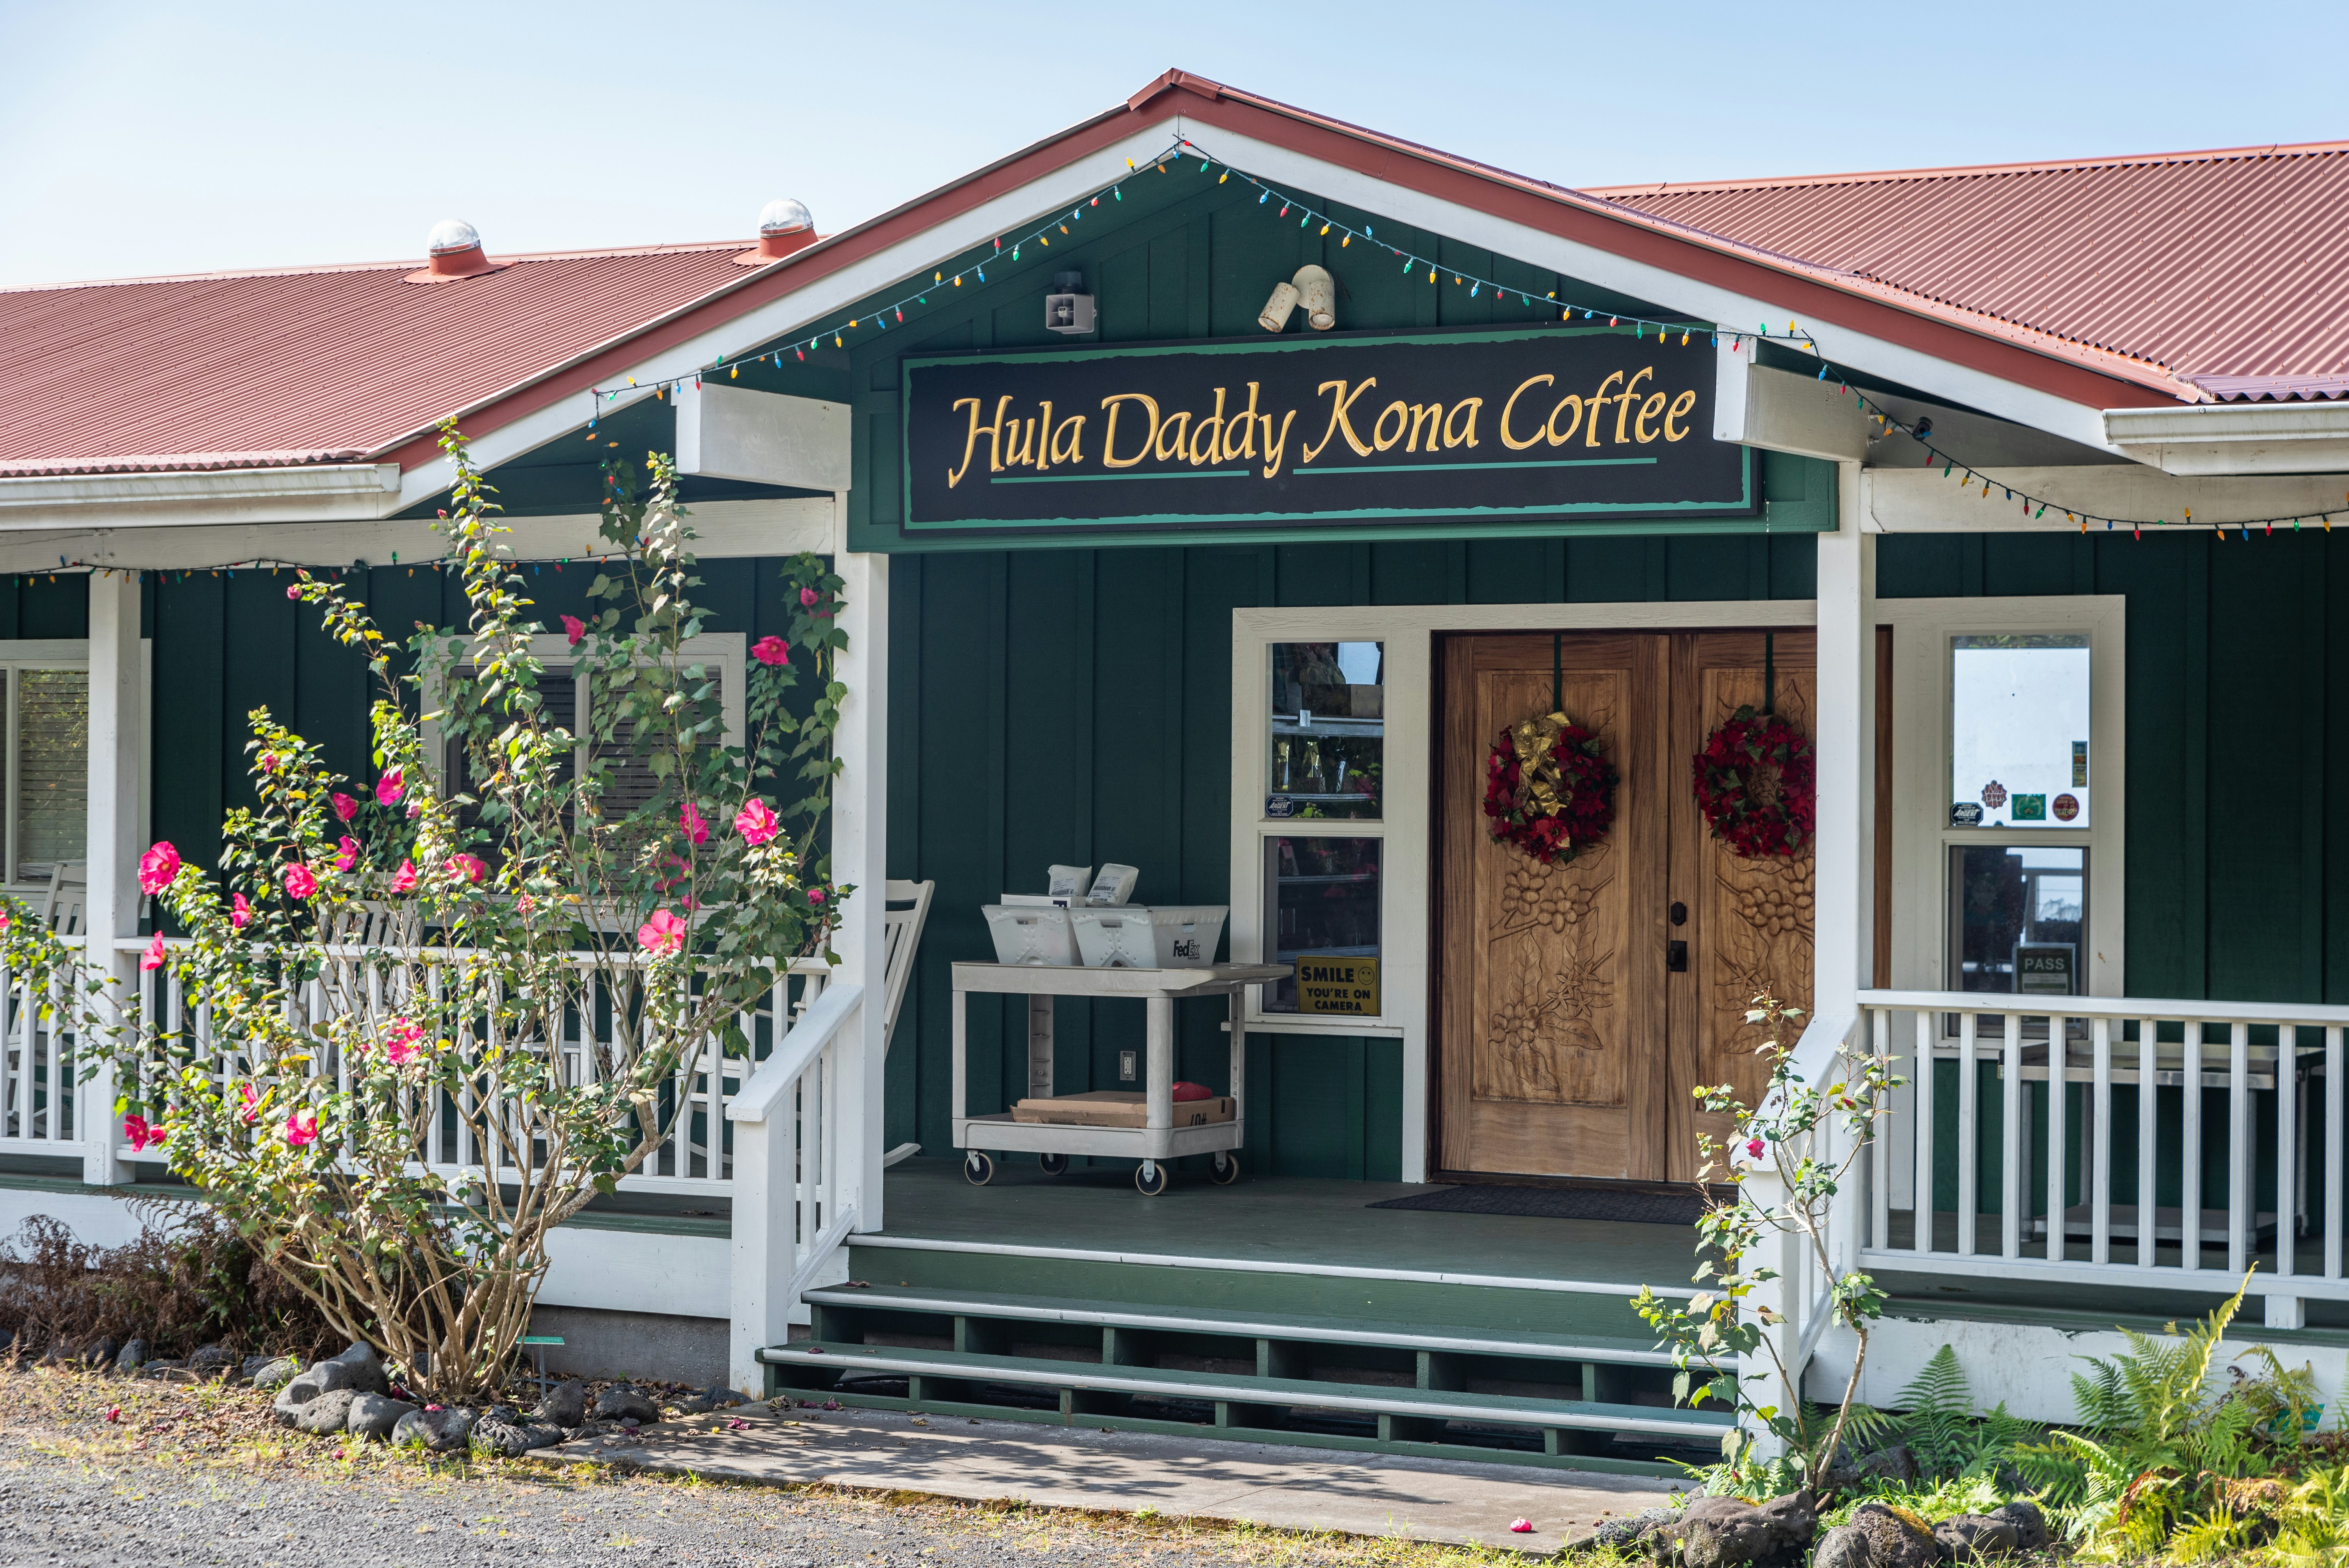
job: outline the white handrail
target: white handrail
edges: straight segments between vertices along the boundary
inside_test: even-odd
[[[764,1123],[821,1052],[830,1046],[862,1000],[863,987],[851,982],[830,985],[792,1028],[781,1047],[761,1063],[725,1108],[728,1120]]]
[[[2054,1014],[2071,1018],[2106,1018],[2134,1021],[2149,1016],[2165,1022],[2182,1019],[2349,1026],[2349,1006],[2077,995],[2018,995],[2013,994],[1870,989],[1858,992],[1857,1000],[1862,1007],[2044,1017]]]

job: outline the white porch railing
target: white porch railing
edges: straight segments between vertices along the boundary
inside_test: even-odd
[[[5,1016],[0,1016],[0,1154],[77,1157],[83,1152],[88,1116],[78,1074],[75,1022],[78,998],[64,978],[54,978],[45,988],[0,964],[0,997],[5,997]]]
[[[792,960],[759,1005],[736,1018],[750,1055],[728,1054],[717,1036],[709,1037],[663,1080],[661,1115],[671,1131],[617,1187],[647,1192],[724,1194],[732,1187],[732,1155],[726,1112],[760,1064],[788,1045],[798,1022],[821,997],[832,973],[819,957]],[[568,1082],[592,1081],[625,1057],[626,1030],[643,966],[636,954],[575,954],[574,1002],[564,1010],[561,1038],[526,1043],[553,1048]],[[305,1016],[317,1020],[357,999],[367,1008],[397,1011],[391,989],[411,972],[436,993],[445,974],[466,961],[462,949],[390,949],[353,945],[317,949],[338,975],[307,984],[299,1004]],[[504,1140],[475,1131],[472,1103],[455,1103],[441,1089],[426,1120],[424,1165],[447,1176],[496,1179],[514,1169],[515,1150],[530,1146],[523,1133]],[[140,972],[140,1000],[151,1028],[188,1036],[224,1077],[238,1073],[231,1044],[214,1037],[209,1006],[186,995],[181,980],[167,969]],[[351,1068],[327,1047],[313,1057],[308,1071],[348,1088]],[[117,941],[119,953],[143,953],[148,944],[134,938]],[[136,1157],[125,1143],[120,1155]]]
[[[2349,1007],[1865,990],[1859,996],[1865,1042],[1909,1078],[1853,1209],[1860,1267],[2228,1295],[2255,1264],[2250,1294],[2265,1299],[2268,1327],[2302,1327],[2307,1299],[2349,1300],[2344,1272],[2344,1045]]]

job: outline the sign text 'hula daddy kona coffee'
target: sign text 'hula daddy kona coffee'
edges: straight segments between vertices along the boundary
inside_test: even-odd
[[[1756,505],[1746,449],[1712,438],[1716,360],[1702,332],[1689,339],[1555,326],[1490,333],[1270,339],[1258,343],[1092,348],[1002,355],[908,357],[902,377],[905,512],[907,529],[1405,519],[1415,517],[1750,514]]]
[[[1337,957],[1306,954],[1297,957],[1298,1011],[1306,1014],[1376,1016],[1381,1011],[1378,959],[1374,957]]]

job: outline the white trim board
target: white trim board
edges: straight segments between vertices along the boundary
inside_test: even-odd
[[[1814,625],[1817,608],[1812,600],[1242,608],[1233,611],[1230,951],[1234,962],[1259,962],[1264,949],[1263,839],[1277,832],[1382,839],[1381,938],[1382,1014],[1376,1019],[1302,1022],[1288,1015],[1264,1015],[1259,995],[1251,996],[1245,1026],[1252,1032],[1401,1037],[1403,1047],[1402,1181],[1424,1181],[1428,1171],[1431,928],[1425,870],[1433,864],[1433,771],[1442,746],[1434,731],[1433,636],[1440,632],[1661,630]],[[1260,810],[1270,765],[1266,650],[1273,642],[1377,641],[1384,645],[1385,790],[1381,819],[1303,822],[1266,819]]]
[[[1992,484],[1991,495],[1948,476],[1938,463],[1929,468],[1864,468],[1859,478],[1863,526],[1868,532],[2076,532],[2080,524],[2063,516],[2064,511],[2168,522],[2165,531],[2184,527],[2189,511],[2197,529],[2215,527],[2230,520],[2319,513],[2330,507],[2349,521],[2349,492],[2340,479],[2327,476],[2180,478],[2142,466],[2108,464],[1983,469],[1975,471]],[[2004,498],[2008,490],[2052,503],[2044,518],[2026,516],[2021,502]]]
[[[276,560],[334,567],[362,560],[383,566],[435,562],[447,556],[447,541],[429,519],[188,525],[163,519],[138,520],[120,527],[89,528],[86,513],[73,529],[0,531],[0,573],[57,569],[59,557],[117,569],[209,570],[228,560]],[[828,552],[832,545],[833,500],[828,496],[700,502],[685,508],[696,554],[703,560]],[[517,561],[582,560],[613,551],[599,536],[600,519],[592,513],[501,520],[512,532],[504,539]]]

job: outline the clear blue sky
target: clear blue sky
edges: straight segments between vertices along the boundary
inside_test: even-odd
[[[2349,4],[2270,0],[2220,6],[2152,3],[1825,4],[1808,0],[1574,5],[1195,0],[1185,5],[1009,3],[648,4],[143,5],[113,0],[0,0],[0,285],[255,265],[419,257],[429,224],[450,214],[474,222],[492,253],[744,236],[770,196],[798,195],[832,232],[1112,103],[1171,65],[1525,172],[1578,185],[1971,162],[2349,138]]]

